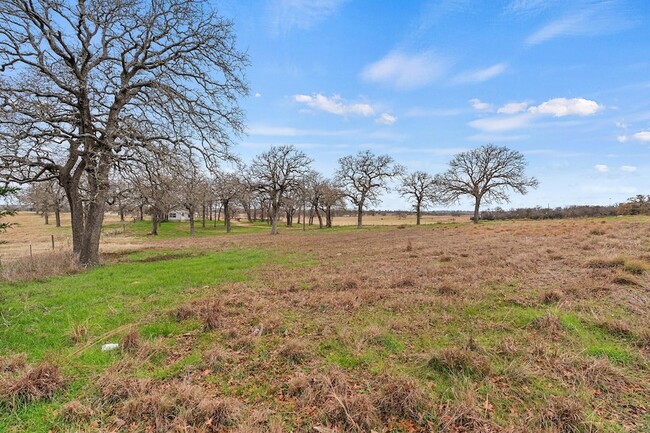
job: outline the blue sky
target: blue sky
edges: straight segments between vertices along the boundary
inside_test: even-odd
[[[532,0],[490,1],[448,0],[429,1],[331,0],[275,0],[241,1],[230,0],[219,3],[219,12],[234,20],[239,46],[250,54],[251,65],[246,72],[252,94],[241,103],[247,114],[247,135],[240,139],[236,150],[246,160],[276,144],[293,144],[314,159],[314,167],[329,177],[335,172],[338,158],[365,149],[389,155],[412,171],[442,172],[453,154],[488,143],[507,146],[522,152],[529,163],[527,172],[540,180],[540,187],[525,196],[513,196],[507,207],[615,203],[639,193],[650,194],[650,2],[644,0],[574,1]],[[381,208],[408,208],[407,203],[394,193],[385,194]],[[469,209],[469,201],[460,205]]]

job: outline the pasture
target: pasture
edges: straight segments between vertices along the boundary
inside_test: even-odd
[[[46,251],[52,233],[63,244],[69,228],[44,227],[34,215],[20,214],[20,226],[0,235],[4,281],[0,282],[0,432],[144,431],[213,432],[650,432],[650,217],[629,217],[551,221],[508,221],[472,225],[467,218],[438,217],[417,228],[409,218],[382,225],[381,215],[364,219],[368,227],[358,230],[348,226],[323,229],[282,228],[279,236],[269,236],[266,224],[237,224],[233,233],[225,234],[222,226],[197,226],[198,237],[189,239],[185,223],[164,223],[158,239],[146,235],[147,224],[107,220],[102,243],[103,265],[86,271],[55,263],[66,253]],[[38,237],[47,246],[27,260],[22,244]],[[119,343],[120,349],[102,352],[105,343]]]

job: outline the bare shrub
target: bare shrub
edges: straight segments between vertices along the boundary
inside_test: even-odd
[[[200,309],[199,315],[203,323],[204,330],[211,330],[218,329],[222,327],[222,309],[220,305],[216,302],[211,302],[206,305]]]
[[[380,393],[376,399],[375,404],[383,418],[394,417],[415,421],[419,420],[427,402],[427,397],[425,392],[419,384],[412,380],[401,378],[386,378],[381,388]]]
[[[87,422],[90,420],[94,413],[93,409],[84,404],[77,400],[73,400],[63,405],[60,411],[59,416],[67,423],[82,423]]]
[[[243,406],[237,400],[230,398],[216,398],[209,396],[202,387],[185,383],[171,383],[165,385],[153,387],[143,393],[135,394],[120,405],[113,407],[117,415],[127,423],[138,426],[143,426],[145,431],[153,430],[158,431],[193,431],[199,426],[209,432],[220,432],[225,427],[234,425],[240,418]]]
[[[585,421],[585,413],[584,408],[580,402],[575,398],[557,397],[553,397],[548,400],[544,406],[539,412],[533,424],[560,433],[576,433],[589,431],[588,427]]]
[[[444,433],[460,433],[481,432],[490,433],[502,431],[502,429],[484,416],[481,408],[481,404],[473,390],[461,390],[456,390],[453,400],[443,403],[439,409],[438,424],[438,428],[437,432]]]
[[[563,331],[563,327],[559,318],[555,314],[549,313],[545,315],[537,318],[533,320],[530,324],[531,327],[550,334],[555,338],[557,338],[561,335]]]
[[[131,353],[137,352],[140,347],[140,332],[134,328],[127,332],[122,339],[120,346],[123,351]]]
[[[487,361],[480,355],[467,349],[449,348],[441,349],[431,357],[428,363],[429,367],[440,372],[450,374],[466,374],[470,375],[483,376],[490,373],[490,367]]]
[[[309,351],[307,346],[304,341],[296,339],[290,339],[282,345],[278,351],[278,355],[283,359],[289,362],[294,364],[301,363],[309,357]]]
[[[357,431],[369,431],[379,425],[378,411],[371,400],[367,395],[354,392],[343,395],[332,392],[331,398],[326,402],[324,407],[328,420],[333,423],[342,425],[348,428]]]
[[[552,291],[545,292],[542,297],[542,303],[547,305],[551,304],[555,304],[559,302],[562,298],[562,294],[560,291],[556,290],[550,290]]]
[[[224,368],[225,364],[231,361],[233,357],[231,353],[225,349],[220,347],[215,347],[203,353],[202,361],[204,367],[212,369],[214,371],[218,371]]]
[[[61,390],[66,384],[59,367],[47,361],[45,361],[33,367],[32,367],[15,377],[11,377],[1,385],[0,394],[0,399],[8,401],[10,405],[14,407],[19,404],[51,399],[57,391]]]

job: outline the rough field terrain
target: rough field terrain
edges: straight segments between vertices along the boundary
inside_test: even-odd
[[[26,260],[4,265],[0,294],[0,431],[259,432],[650,432],[650,217],[627,217],[540,222],[516,221],[473,225],[463,220],[424,225],[316,230],[284,229],[279,236],[270,237],[262,225],[228,235],[187,238],[182,225],[168,223],[160,239],[151,239],[137,222],[109,236],[117,245],[122,238],[128,247],[105,250],[103,267],[78,272],[68,265],[37,269],[38,281],[31,278]],[[101,352],[104,343],[120,343],[119,350]],[[47,278],[48,273],[70,273]]]

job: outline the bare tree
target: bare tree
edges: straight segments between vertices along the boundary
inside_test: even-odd
[[[380,192],[389,190],[387,183],[388,180],[401,174],[405,170],[394,162],[391,156],[385,155],[376,156],[370,150],[360,151],[357,155],[350,155],[339,159],[339,168],[336,175],[337,180],[342,184],[345,195],[357,209],[357,227],[362,228],[363,208],[370,203],[379,203]]]
[[[443,197],[446,201],[457,201],[461,196],[468,195],[475,198],[473,222],[479,223],[479,212],[481,203],[500,203],[509,201],[509,190],[525,195],[529,188],[537,188],[538,180],[533,177],[526,177],[524,171],[526,164],[523,154],[505,147],[499,147],[492,144],[488,144],[479,148],[457,154],[451,161],[449,169],[443,174],[436,176],[436,181],[440,184]]]
[[[345,195],[341,187],[333,181],[329,180],[324,180],[320,185],[320,189],[321,193],[319,203],[325,214],[327,228],[332,228],[333,216],[333,208],[343,205]]]
[[[188,156],[183,162],[174,167],[174,174],[173,178],[176,186],[177,196],[177,201],[182,207],[188,211],[190,230],[190,236],[195,236],[195,217],[200,205],[206,200],[206,195],[209,194],[210,188],[206,175],[200,170],[195,162]]]
[[[236,49],[232,23],[216,14],[208,0],[49,1],[4,0],[0,4],[0,90],[2,105],[0,112],[0,175],[7,180],[22,183],[55,179],[64,187],[71,210],[74,250],[82,264],[97,264],[100,234],[112,168],[115,162],[130,157],[133,147],[146,146],[153,140],[170,147],[188,147],[200,152],[209,160],[226,155],[231,142],[229,132],[243,132],[243,115],[237,104],[237,96],[248,93],[242,72],[248,61],[247,56]]]
[[[61,227],[61,212],[64,205],[65,197],[65,193],[58,183],[54,179],[49,181],[29,185],[19,196],[21,203],[28,205],[38,214],[42,215],[44,219],[44,223],[48,226],[50,213],[54,211],[55,219],[55,223],[56,227]]]
[[[223,207],[226,232],[231,232],[231,204],[240,197],[247,192],[246,186],[235,173],[223,173],[217,175],[214,184],[215,195]]]
[[[146,149],[137,149],[137,158],[132,158],[131,162],[120,169],[120,174],[125,177],[133,194],[132,198],[137,200],[142,216],[144,207],[151,216],[152,229],[151,235],[157,236],[160,223],[167,211],[172,205],[175,198],[175,183],[173,168],[181,164],[176,154],[168,152],[163,148],[153,152]]]
[[[263,193],[269,200],[269,215],[272,227],[271,234],[277,234],[277,223],[283,198],[290,192],[296,190],[301,186],[303,179],[310,171],[311,159],[290,145],[273,146],[269,151],[256,156],[250,165],[248,178],[252,188]]]
[[[413,206],[416,213],[416,225],[420,225],[421,221],[421,214],[422,210],[427,208],[428,205],[441,201],[440,189],[438,184],[431,175],[422,171],[416,171],[411,173],[406,174],[401,177],[401,182],[398,188],[398,192],[403,196],[410,198],[413,202]]]

